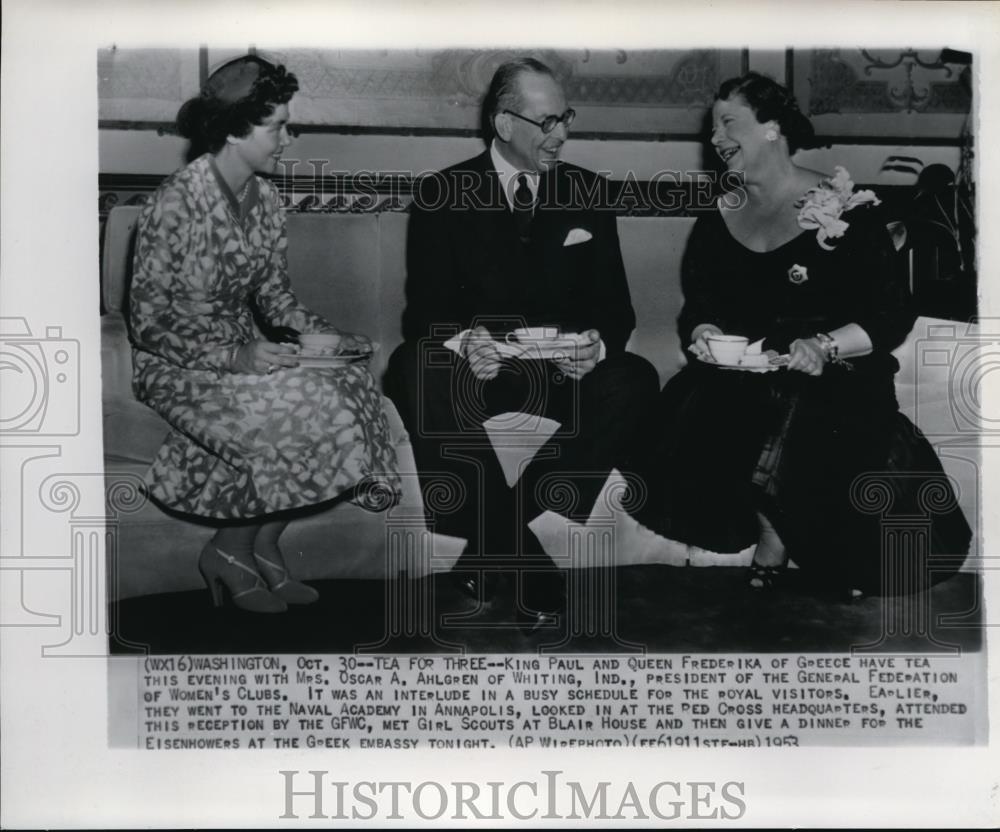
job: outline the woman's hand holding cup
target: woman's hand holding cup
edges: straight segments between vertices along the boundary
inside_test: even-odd
[[[501,356],[489,330],[484,326],[480,325],[466,334],[461,343],[460,354],[467,360],[474,375],[481,380],[490,380],[498,376],[501,365]]]
[[[707,337],[712,334],[723,334],[720,328],[711,324],[702,324],[695,328],[692,333],[692,342],[689,347],[689,351],[701,360],[714,361],[709,348]]]
[[[569,377],[579,381],[596,367],[600,355],[601,337],[600,332],[595,329],[590,329],[576,336],[570,336],[576,344],[563,355],[556,358],[555,362]]]

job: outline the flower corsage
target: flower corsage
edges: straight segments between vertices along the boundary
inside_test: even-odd
[[[800,209],[798,216],[798,225],[805,229],[817,229],[817,243],[825,250],[833,250],[833,246],[827,243],[827,240],[841,238],[850,225],[841,218],[843,213],[863,204],[879,205],[880,201],[871,190],[854,191],[854,184],[845,168],[837,166],[833,177],[826,179],[817,186],[809,189],[800,200],[795,203]]]

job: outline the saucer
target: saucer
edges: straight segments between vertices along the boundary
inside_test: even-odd
[[[511,343],[503,342],[496,342],[497,348],[501,356],[510,358],[550,360],[566,357],[572,357],[576,349],[582,345],[581,341],[565,334],[559,338],[542,340],[531,340]]]
[[[345,367],[369,361],[380,348],[380,343],[372,342],[370,351],[362,352],[349,352],[325,355],[303,355],[299,353],[282,353],[282,357],[296,359],[301,367],[331,368]]]
[[[331,368],[345,367],[369,361],[372,357],[372,352],[354,353],[329,355],[307,356],[295,354],[286,354],[281,357],[296,358],[300,367]]]
[[[695,355],[696,359],[705,364],[716,367],[720,369],[759,373],[766,373],[776,371],[783,368],[785,364],[756,364],[746,365],[739,363],[724,363],[716,361],[710,361]]]

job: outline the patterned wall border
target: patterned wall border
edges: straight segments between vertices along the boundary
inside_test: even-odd
[[[481,98],[496,67],[503,61],[529,53],[551,66],[579,115],[577,136],[599,139],[654,140],[692,139],[702,133],[704,116],[722,79],[736,75],[748,65],[748,49],[697,48],[657,50],[523,49],[349,50],[313,49],[250,49],[286,65],[299,76],[300,87],[294,127],[301,132],[365,135],[416,135],[462,137],[479,135]],[[100,128],[110,130],[155,130],[163,135],[175,131],[170,120],[184,99],[195,93],[210,70],[245,50],[202,48],[198,50],[115,48],[98,50]]]
[[[865,49],[788,49],[784,53],[784,80],[812,116],[822,144],[958,146],[968,103],[958,91],[959,67],[951,50],[945,50],[933,61],[911,49],[883,50],[874,57]],[[574,61],[591,62],[590,52],[582,49],[583,59],[572,51],[544,50],[539,53],[559,71],[580,112],[590,111],[573,135],[580,140],[687,141],[703,137],[698,113],[704,114],[714,81],[751,68],[750,49],[737,50],[674,50],[676,62],[664,76],[643,74],[641,53],[615,53],[623,67],[638,61],[635,76],[577,73]],[[394,123],[360,112],[320,118],[316,113],[291,127],[299,133],[366,136],[475,137],[481,133],[471,122],[444,117],[403,119]],[[506,50],[442,50],[434,56],[434,72],[422,79],[441,95],[453,89],[451,105],[467,107],[496,61],[509,56]],[[106,116],[99,121],[100,130],[154,131],[161,135],[175,134],[171,121],[129,116],[122,110],[116,118]],[[213,65],[233,55],[203,47],[185,59],[184,84],[199,85]],[[391,69],[369,67],[358,72],[365,94],[373,87],[384,99],[387,92],[375,81]],[[113,52],[99,61],[105,86],[120,95],[139,95],[129,85],[122,89],[110,85]],[[320,79],[335,70],[359,83],[344,67],[316,65],[316,55],[301,68]],[[362,95],[345,81],[347,93]],[[379,105],[392,109],[391,96]],[[871,95],[881,104],[871,111]]]
[[[797,50],[793,55],[786,55],[786,80],[818,134],[844,136],[851,143],[870,143],[873,135],[883,137],[880,143],[961,145],[963,133],[970,130],[972,54],[947,50],[837,48]]]

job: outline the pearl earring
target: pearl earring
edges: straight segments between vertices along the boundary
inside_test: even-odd
[[[773,142],[777,140],[778,136],[774,129],[768,129],[765,134],[765,138],[769,141]]]

